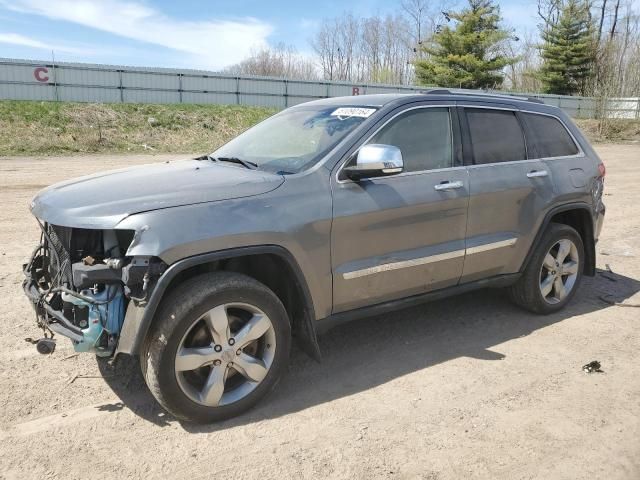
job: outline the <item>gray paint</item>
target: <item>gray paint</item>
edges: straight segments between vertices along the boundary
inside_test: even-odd
[[[369,275],[350,279],[344,278],[344,273],[385,264],[445,254],[465,248],[465,231],[467,219],[468,179],[466,170],[461,168],[377,178],[357,183],[349,182],[339,183],[333,175],[334,215],[332,235],[332,259],[334,272],[334,311],[341,311],[457,284],[462,272],[464,256],[444,258],[436,262],[426,262],[414,267],[387,271],[378,275]],[[432,187],[446,180],[463,182],[464,188],[448,192],[438,192]]]
[[[102,172],[56,184],[41,191],[34,201],[32,210],[34,215],[56,225],[104,229],[113,228],[125,217],[137,213],[199,203],[206,203],[226,199],[239,198],[266,193],[279,187],[285,181],[282,176],[260,171],[245,170],[204,160],[185,160],[158,164],[143,165],[107,172]]]
[[[318,101],[330,105],[375,105],[381,107],[312,168],[299,174],[283,176],[196,160],[126,169],[87,177],[49,187],[34,198],[33,213],[44,221],[68,226],[136,230],[136,236],[126,255],[132,256],[157,256],[170,265],[199,255],[241,247],[275,245],[290,253],[306,280],[316,320],[356,308],[430,292],[499,275],[506,277],[520,270],[551,208],[579,203],[591,209],[597,235],[602,219],[592,202],[591,192],[598,173],[599,158],[566,116],[554,108],[524,101],[484,98],[473,102],[473,106],[505,107],[559,116],[580,145],[579,156],[484,165],[471,165],[371,179],[356,183],[339,179],[339,169],[366,140],[391,117],[408,108],[436,106],[469,106],[469,98],[463,95],[386,95],[351,97]],[[460,181],[463,188],[439,192],[433,187],[444,181]],[[570,172],[580,168],[584,171],[584,186],[577,186]],[[131,335],[139,312],[126,318],[124,331]],[[548,176],[530,178],[526,175],[533,170],[547,170]]]
[[[314,304],[315,314],[321,318],[331,313],[332,296],[331,291],[330,236],[331,222],[331,197],[326,170],[322,169],[306,175],[300,175],[295,179],[287,178],[281,187],[265,194],[151,211],[129,216],[119,223],[116,228],[136,230],[140,233],[126,255],[151,255],[159,257],[169,265],[183,258],[224,249],[262,245],[279,245],[291,253],[304,273]],[[240,167],[228,167],[244,172]]]

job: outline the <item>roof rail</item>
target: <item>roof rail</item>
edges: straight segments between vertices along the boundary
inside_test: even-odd
[[[533,103],[544,104],[543,100],[530,96],[526,97],[518,95],[514,95],[495,93],[480,91],[477,92],[473,91],[452,91],[448,89],[435,89],[421,90],[420,94],[437,95],[453,95],[470,96],[487,97],[509,99],[532,102]]]
[[[430,89],[426,90],[422,90],[418,93],[427,94],[452,94],[452,92],[450,90],[446,89]]]

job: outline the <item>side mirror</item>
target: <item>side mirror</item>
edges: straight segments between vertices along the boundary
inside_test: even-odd
[[[343,170],[347,177],[355,181],[365,178],[387,176],[397,174],[403,172],[403,159],[400,149],[394,146],[381,144],[366,144],[357,152],[356,165],[347,167]]]

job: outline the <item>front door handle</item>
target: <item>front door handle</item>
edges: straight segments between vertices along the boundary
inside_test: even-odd
[[[464,185],[462,181],[455,181],[453,182],[445,181],[441,183],[434,186],[434,189],[438,191],[444,191],[463,188]]]
[[[547,177],[548,176],[548,172],[545,170],[534,170],[526,174],[528,178]]]

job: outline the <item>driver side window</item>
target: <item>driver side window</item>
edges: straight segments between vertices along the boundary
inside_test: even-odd
[[[409,111],[398,116],[373,136],[367,143],[392,145],[398,147],[401,151],[403,158],[405,172],[412,172],[453,167],[453,153],[451,119],[449,109],[440,107],[420,108]]]

